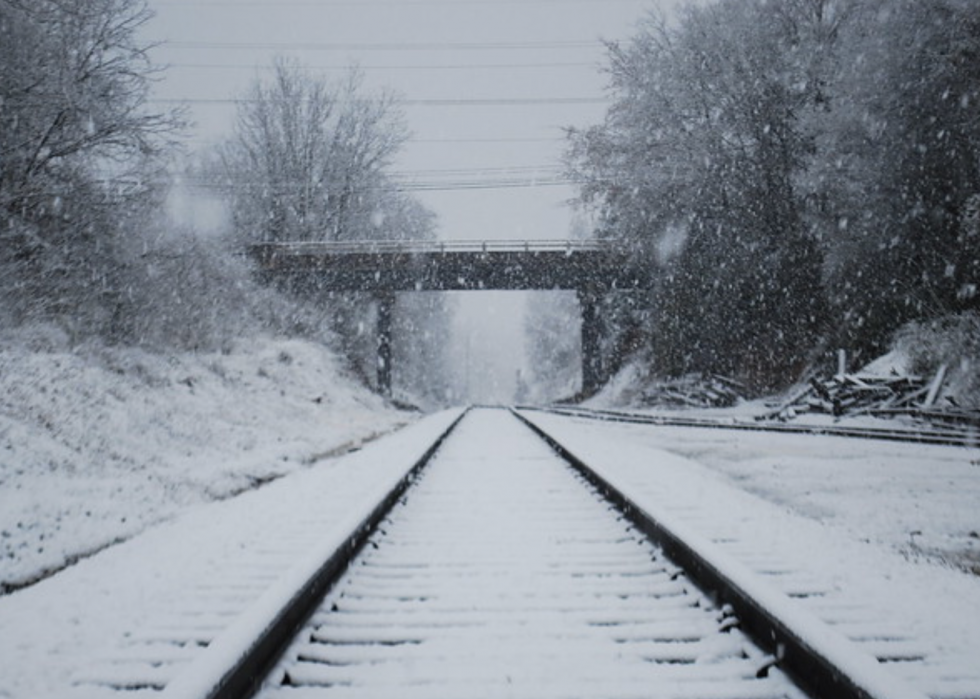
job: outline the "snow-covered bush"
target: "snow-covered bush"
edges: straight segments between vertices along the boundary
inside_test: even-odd
[[[203,238],[192,230],[170,230],[153,243],[144,243],[141,250],[123,255],[123,281],[119,293],[113,340],[154,350],[167,349],[206,351],[225,350],[236,339],[258,334],[302,338],[331,344],[332,336],[329,330],[328,308],[290,298],[257,282],[246,258],[221,238]]]
[[[912,371],[924,375],[932,375],[943,365],[947,366],[949,372],[945,394],[962,407],[980,407],[980,313],[970,311],[947,315],[936,319],[911,323],[902,328],[896,338],[896,347],[910,358]]]

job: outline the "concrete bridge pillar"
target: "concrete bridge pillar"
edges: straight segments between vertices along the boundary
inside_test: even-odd
[[[391,396],[392,380],[392,321],[395,299],[395,293],[382,293],[377,295],[377,382],[379,392],[385,396]]]
[[[582,318],[581,331],[582,391],[583,395],[590,395],[600,388],[602,379],[600,347],[600,334],[598,304],[599,300],[598,294],[589,290],[579,290],[577,295],[581,308]]]

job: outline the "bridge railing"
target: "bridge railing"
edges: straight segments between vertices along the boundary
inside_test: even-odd
[[[366,240],[338,241],[285,241],[253,244],[250,248],[279,254],[294,255],[394,254],[474,253],[485,252],[609,252],[621,250],[620,246],[613,241],[593,240],[427,240],[422,241]]]

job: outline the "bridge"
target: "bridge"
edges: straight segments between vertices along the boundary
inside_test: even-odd
[[[626,249],[609,241],[586,240],[519,241],[413,241],[273,242],[250,245],[249,254],[257,263],[263,278],[307,282],[324,291],[373,293],[378,299],[378,384],[383,393],[391,392],[391,327],[395,293],[417,291],[538,290],[569,290],[577,292],[582,311],[581,339],[583,392],[590,393],[598,388],[602,378],[599,348],[598,304],[605,293],[650,288],[650,272],[635,267]]]

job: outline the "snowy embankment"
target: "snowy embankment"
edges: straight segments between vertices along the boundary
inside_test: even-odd
[[[240,344],[223,353],[161,355],[130,348],[91,347],[71,350],[56,332],[35,330],[29,335],[0,341],[0,592],[22,586],[107,546],[129,538],[195,504],[226,498],[297,470],[402,425],[409,419],[344,375],[335,356],[321,346],[302,341],[266,339]]]

